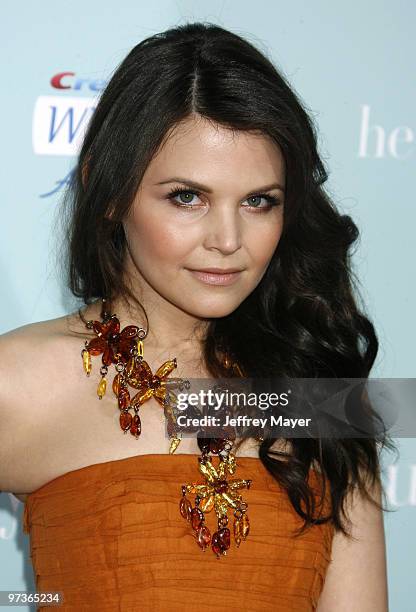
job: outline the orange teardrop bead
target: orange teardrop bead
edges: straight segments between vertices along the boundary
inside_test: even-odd
[[[191,512],[191,523],[194,530],[197,530],[201,525],[203,521],[204,517],[203,513],[202,512],[198,507],[194,507]]]
[[[221,542],[223,549],[226,550],[230,547],[230,532],[229,528],[225,527],[217,531],[219,539]]]
[[[119,390],[118,397],[118,405],[121,410],[127,408],[130,404],[130,394],[127,388],[122,388]]]
[[[190,520],[191,516],[191,512],[192,508],[191,503],[188,498],[187,499],[184,495],[180,500],[180,504],[179,504],[181,516],[187,520]]]
[[[121,428],[123,431],[127,431],[130,427],[132,423],[132,416],[129,412],[123,411],[120,414],[119,420]]]
[[[141,432],[141,422],[140,418],[138,414],[135,414],[133,418],[132,423],[130,429],[130,433],[136,437],[137,438],[140,436]]]
[[[120,373],[116,374],[113,380],[112,389],[116,397],[118,395],[120,387]]]
[[[202,525],[197,531],[196,536],[197,541],[200,547],[204,550],[208,547],[211,542],[211,535],[210,531],[206,525]]]
[[[220,558],[225,552],[223,548],[222,543],[219,537],[218,532],[215,532],[212,537],[212,540],[211,547],[213,551],[217,556],[217,558]]]

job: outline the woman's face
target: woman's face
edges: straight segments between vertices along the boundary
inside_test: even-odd
[[[223,317],[233,312],[256,287],[265,273],[282,233],[285,177],[284,159],[277,145],[264,136],[238,132],[233,133],[200,117],[190,118],[178,125],[146,170],[131,210],[123,225],[128,243],[127,273],[139,287],[139,295],[165,301],[188,314],[200,318]],[[210,268],[239,270],[231,276],[212,275],[195,272]],[[170,194],[177,188],[183,193]]]

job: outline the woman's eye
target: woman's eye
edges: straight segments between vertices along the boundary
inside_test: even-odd
[[[266,194],[260,194],[258,195],[251,196],[246,200],[249,204],[248,208],[260,209],[264,209],[268,210],[275,206],[279,205],[281,201],[277,197]],[[260,205],[262,199],[265,200],[266,204],[262,206]]]
[[[193,191],[180,189],[175,189],[169,193],[168,197],[173,203],[177,205],[186,207],[187,206],[194,207],[195,202],[193,200],[194,197],[199,195],[198,193]],[[180,198],[179,200],[175,198]]]

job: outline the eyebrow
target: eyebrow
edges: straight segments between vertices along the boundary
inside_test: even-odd
[[[207,193],[212,193],[212,189],[197,182],[182,178],[178,177],[173,177],[155,184],[162,185],[174,182],[178,182],[183,183],[189,186]],[[248,195],[257,194],[261,192],[269,191],[273,189],[278,189],[285,193],[284,187],[278,183],[273,183],[268,185],[264,186],[252,191],[250,191]]]

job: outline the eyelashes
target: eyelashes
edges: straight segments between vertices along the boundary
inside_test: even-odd
[[[171,201],[174,205],[189,211],[189,210],[198,208],[194,204],[182,202],[178,202],[175,198],[181,195],[188,194],[195,196],[199,196],[201,192],[192,188],[176,187],[171,190],[167,196],[167,199]],[[259,206],[255,205],[251,206],[246,206],[243,208],[248,208],[257,212],[266,212],[272,209],[272,208],[281,204],[281,200],[277,197],[269,194],[260,193],[256,194],[253,194],[246,199],[249,200],[257,198],[262,198],[267,202],[267,206]]]

